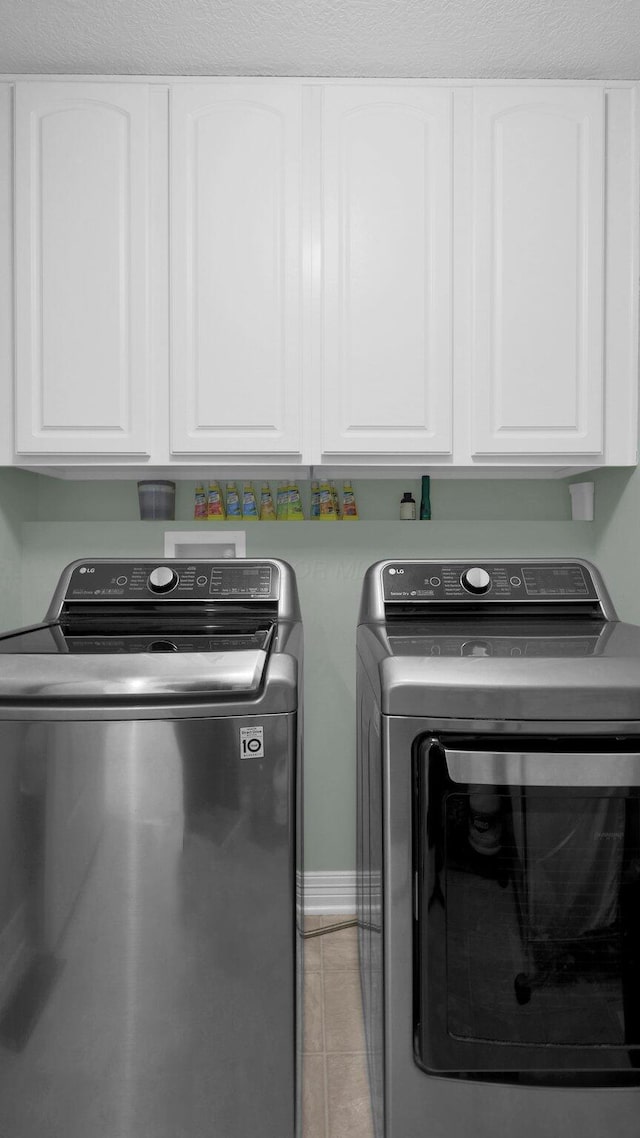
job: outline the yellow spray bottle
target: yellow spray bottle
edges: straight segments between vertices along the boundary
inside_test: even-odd
[[[276,520],[276,514],[269,483],[263,482],[261,490],[260,507],[260,520],[267,521]]]
[[[290,483],[289,490],[288,520],[304,520],[304,515],[299,487],[296,483]]]
[[[342,516],[343,520],[358,520],[359,517],[356,500],[351,482],[344,482],[343,487],[343,507]]]
[[[320,512],[319,516],[320,520],[337,520],[337,515],[335,507],[335,502],[332,490],[328,481],[320,483]]]
[[[278,486],[276,511],[277,515],[277,521],[288,520],[289,494],[289,488],[288,483],[280,482]]]

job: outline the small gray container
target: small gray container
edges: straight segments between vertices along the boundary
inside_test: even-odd
[[[175,483],[167,480],[144,480],[137,482],[138,490],[140,518],[144,520],[175,520]]]

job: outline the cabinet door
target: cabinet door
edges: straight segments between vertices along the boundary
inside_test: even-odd
[[[173,453],[297,454],[301,448],[300,403],[300,164],[301,88],[299,84],[177,85],[171,92],[171,316],[172,343],[171,413]]]
[[[436,88],[338,85],[324,90],[323,143],[324,250],[324,323],[322,450],[326,453],[448,454],[451,450],[451,225],[452,163],[451,140],[452,91]]]
[[[474,310],[472,340],[472,447],[473,455],[602,453],[603,446],[604,122],[604,94],[603,89],[546,87],[523,89],[500,87],[474,91],[474,165],[473,184],[474,270]]]
[[[147,278],[148,237],[148,92],[143,85],[55,82],[17,83],[15,97],[16,449],[19,454],[147,454],[148,283]]]

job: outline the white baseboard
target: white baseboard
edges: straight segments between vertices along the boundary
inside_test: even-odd
[[[307,871],[304,875],[304,912],[309,915],[322,914],[355,914],[356,906],[356,870],[351,871]]]

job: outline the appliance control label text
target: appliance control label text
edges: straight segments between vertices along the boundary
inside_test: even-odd
[[[264,758],[264,729],[261,725],[257,727],[244,727],[240,728],[240,758]]]

